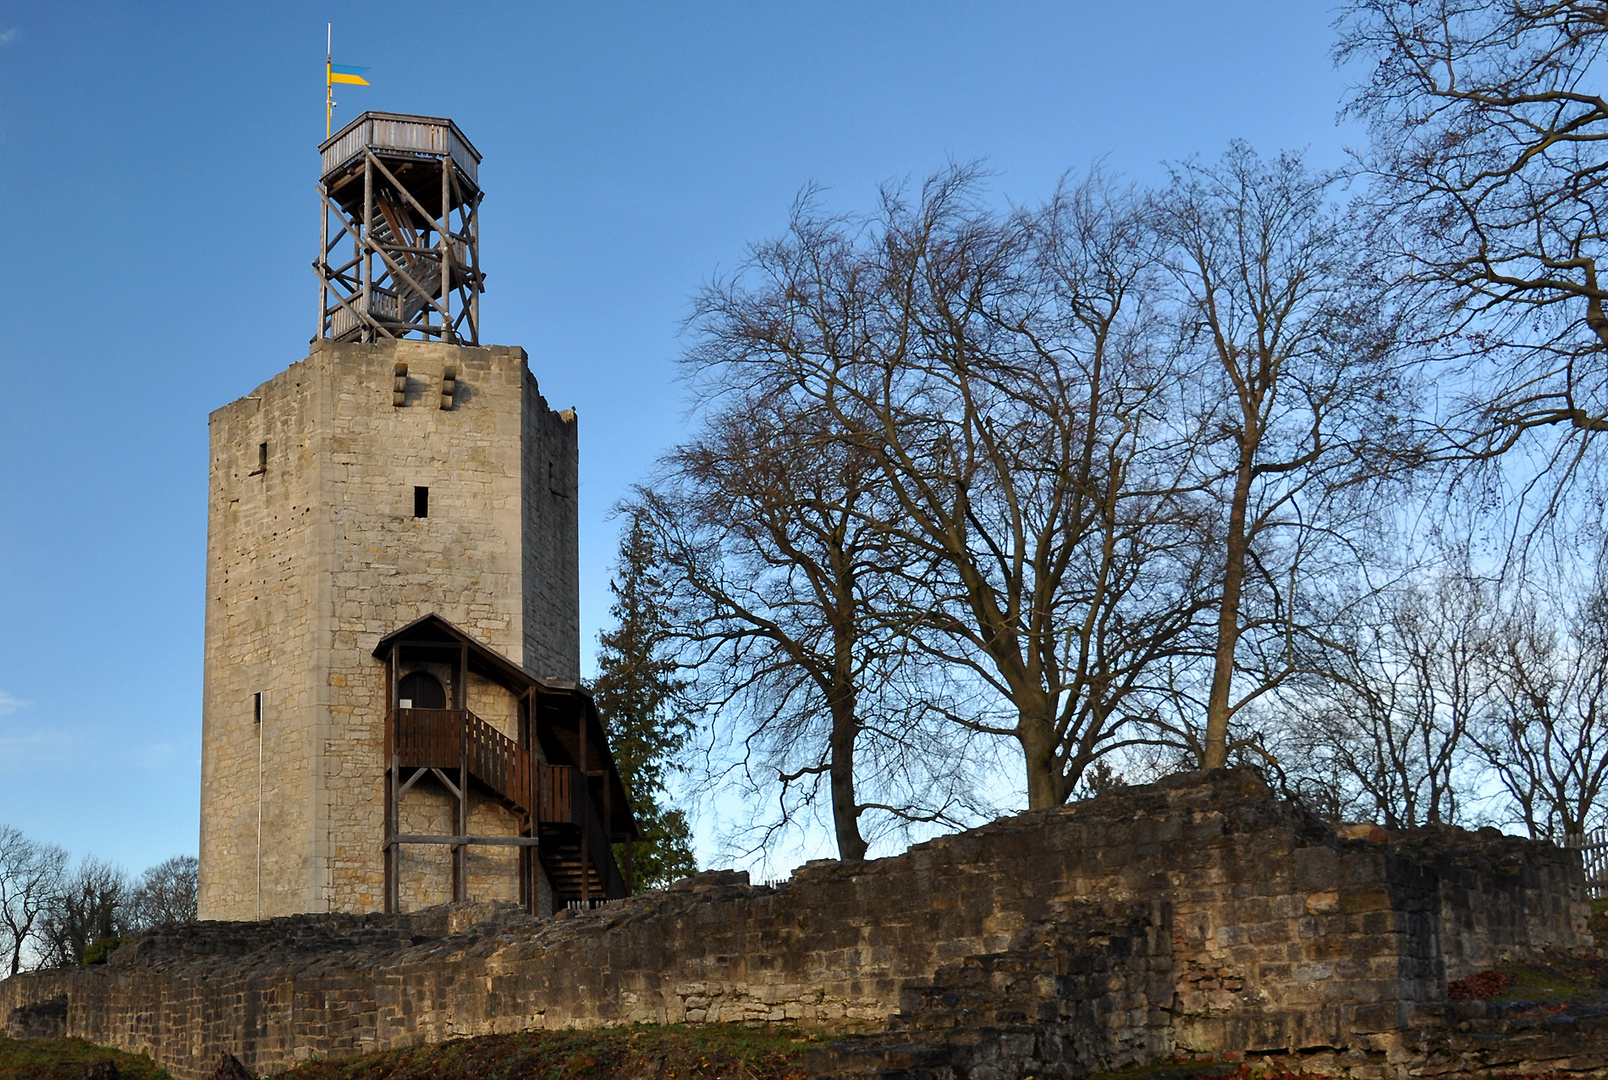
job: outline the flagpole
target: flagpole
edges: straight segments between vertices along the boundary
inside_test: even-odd
[[[334,105],[332,95],[332,23],[327,23],[326,60],[326,140],[331,136],[332,114]]]

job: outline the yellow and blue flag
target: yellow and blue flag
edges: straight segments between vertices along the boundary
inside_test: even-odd
[[[337,83],[359,85],[371,85],[362,76],[370,69],[366,67],[328,63],[328,79],[330,83]]]

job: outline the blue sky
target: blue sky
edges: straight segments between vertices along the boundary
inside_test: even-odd
[[[607,572],[616,539],[608,508],[685,429],[676,368],[690,298],[703,282],[740,264],[749,243],[777,233],[800,186],[820,182],[832,209],[869,208],[881,182],[926,176],[951,160],[986,159],[999,198],[1032,202],[1096,159],[1139,181],[1157,180],[1167,159],[1217,154],[1236,136],[1264,151],[1306,148],[1315,164],[1337,164],[1360,136],[1334,121],[1347,78],[1329,60],[1332,14],[1325,5],[1275,0],[1110,3],[516,4],[47,4],[0,2],[0,293],[7,316],[0,351],[0,824],[136,869],[197,846],[207,415],[304,355],[316,318],[317,143],[321,141],[325,21],[334,21],[335,61],[370,66],[371,88],[342,87],[337,126],[366,108],[452,116],[482,152],[483,341],[525,346],[546,397],[580,413],[583,625],[589,654],[608,611]]]

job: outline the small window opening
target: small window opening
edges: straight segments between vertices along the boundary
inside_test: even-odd
[[[257,468],[248,475],[261,475],[266,473],[268,452],[268,444],[266,441],[259,444]]]
[[[262,719],[262,692],[255,692],[253,695],[253,701],[254,723],[260,726]]]
[[[427,486],[415,486],[414,491],[414,517],[419,518],[428,518],[429,500],[429,490]]]

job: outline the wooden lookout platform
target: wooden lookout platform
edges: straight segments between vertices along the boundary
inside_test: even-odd
[[[485,286],[478,255],[479,153],[450,119],[365,111],[322,144],[320,188],[323,202],[320,257],[314,263],[321,282],[318,338],[365,342],[407,337],[478,345],[479,297]]]

